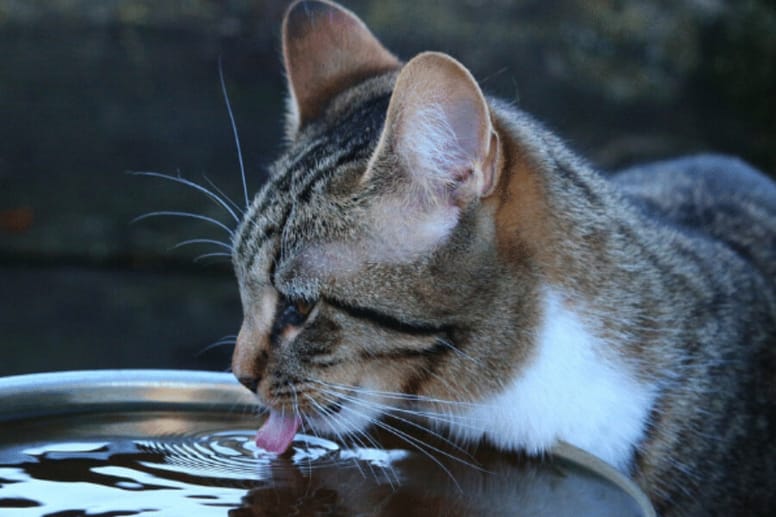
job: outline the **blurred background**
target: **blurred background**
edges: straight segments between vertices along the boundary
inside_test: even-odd
[[[232,224],[227,213],[201,193],[173,182],[127,174],[131,171],[156,171],[215,186],[238,202],[242,199],[238,159],[219,82],[220,60],[242,142],[249,190],[255,191],[265,179],[265,168],[280,152],[284,88],[279,45],[280,21],[288,2],[263,0],[0,0],[0,375],[70,369],[111,368],[188,368],[222,370],[228,367],[231,346],[209,346],[238,331],[242,312],[228,258],[197,256],[222,250],[207,245],[173,246],[189,239],[224,239],[224,231],[213,224],[181,217],[153,217],[130,225],[133,218],[152,211],[186,211]],[[389,48],[405,60],[424,49],[448,52],[468,66],[488,93],[505,98],[540,118],[597,166],[608,171],[642,161],[704,150],[738,155],[771,175],[776,171],[776,7],[771,0],[423,0],[352,0],[345,4],[360,15]]]

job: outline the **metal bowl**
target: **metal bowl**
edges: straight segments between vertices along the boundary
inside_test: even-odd
[[[140,370],[108,370],[38,374],[0,378],[0,510],[13,508],[18,516],[73,512],[77,514],[165,515],[319,515],[450,515],[655,516],[648,499],[631,480],[587,453],[563,444],[541,461],[480,446],[475,451],[463,450],[437,436],[420,436],[412,426],[403,430],[404,440],[381,431],[343,444],[316,436],[298,435],[289,452],[277,457],[255,447],[252,437],[261,420],[253,397],[228,374],[194,371]]]

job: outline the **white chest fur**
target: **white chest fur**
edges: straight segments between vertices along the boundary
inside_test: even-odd
[[[604,355],[601,348],[607,345],[587,330],[580,317],[564,305],[562,296],[556,291],[547,289],[544,300],[544,311],[537,337],[537,352],[502,392],[484,401],[465,415],[469,428],[453,426],[453,432],[464,438],[475,439],[485,436],[492,443],[500,448],[519,449],[535,455],[545,451],[561,440],[592,453],[620,470],[627,469],[635,445],[642,436],[654,397],[654,390],[637,382],[625,366]]]

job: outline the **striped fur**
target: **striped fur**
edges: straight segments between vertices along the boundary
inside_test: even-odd
[[[727,157],[701,156],[642,166],[605,179],[533,118],[497,100],[485,98],[464,66],[441,54],[424,53],[403,66],[384,49],[353,14],[327,1],[295,2],[283,25],[286,67],[322,86],[320,91],[290,82],[289,143],[234,235],[233,258],[245,314],[233,360],[234,373],[270,408],[298,412],[309,429],[361,440],[368,424],[386,426],[397,410],[408,411],[464,441],[488,440],[501,447],[541,454],[560,439],[585,448],[631,475],[647,492],[662,515],[769,515],[776,511],[771,479],[776,479],[776,378],[776,185],[743,163]],[[324,78],[309,77],[319,69],[327,71]]]

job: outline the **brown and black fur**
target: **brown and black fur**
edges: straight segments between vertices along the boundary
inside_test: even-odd
[[[305,399],[328,405],[309,378],[350,386],[367,375],[386,390],[451,400],[476,401],[497,391],[530,361],[536,345],[533,331],[540,318],[537,300],[545,283],[569,293],[569,306],[594,323],[596,334],[610,346],[604,352],[657,392],[642,440],[634,445],[628,472],[649,495],[660,515],[775,515],[776,507],[776,184],[734,158],[705,155],[646,165],[606,177],[594,171],[532,117],[495,99],[483,99],[487,114],[482,131],[482,170],[462,170],[449,184],[413,187],[413,171],[395,156],[400,145],[391,131],[400,131],[405,108],[395,94],[434,66],[452,81],[469,81],[466,70],[446,56],[425,54],[404,65],[381,47],[351,14],[325,1],[294,3],[284,23],[284,51],[291,92],[287,150],[272,167],[271,178],[256,197],[236,233],[233,256],[246,315],[233,360],[234,373],[269,406],[294,408],[304,414],[314,410]],[[454,230],[430,251],[407,252],[398,244],[385,245],[387,256],[395,252],[402,260],[382,260],[374,219],[386,198],[424,214],[442,200],[458,213]],[[337,54],[323,71],[304,59],[320,59]],[[393,216],[400,226],[408,213],[398,210]],[[355,58],[346,49],[359,47]]]
[[[662,367],[676,377],[668,383],[650,422],[651,432],[637,454],[636,478],[650,488],[661,511],[678,505],[687,514],[769,515],[775,510],[773,498],[776,469],[776,445],[773,440],[776,423],[775,399],[776,333],[774,329],[774,280],[776,276],[776,189],[768,180],[739,160],[715,156],[699,156],[624,171],[613,179],[650,220],[655,220],[681,234],[685,243],[672,246],[674,253],[686,258],[686,266],[675,269],[673,287],[667,293],[676,311],[669,322],[687,329],[676,342],[681,348],[680,364],[666,364]],[[686,291],[695,290],[702,303],[686,303]],[[695,287],[687,278],[697,279]]]

